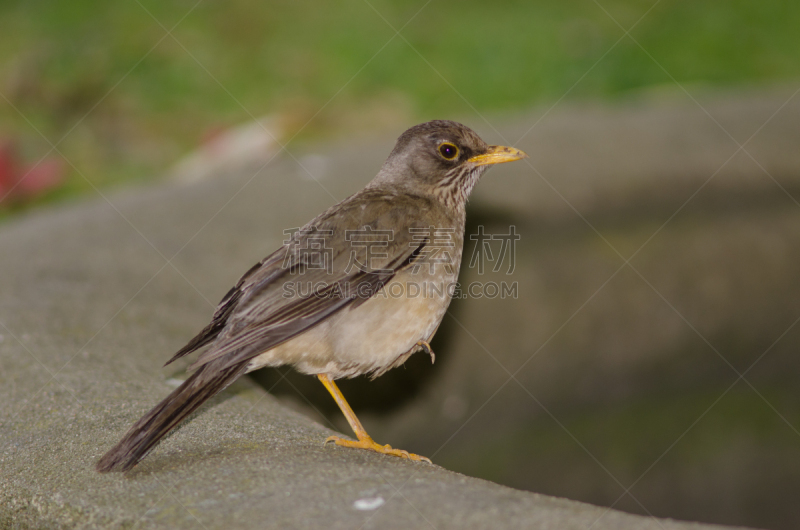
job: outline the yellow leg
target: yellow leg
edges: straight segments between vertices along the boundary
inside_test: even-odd
[[[364,429],[357,417],[334,382],[326,374],[318,374],[319,379],[332,396],[341,410],[357,437],[359,441],[346,440],[342,439],[337,436],[331,436],[326,439],[325,443],[333,441],[338,445],[346,447],[359,448],[371,450],[384,454],[392,455],[417,461],[424,461],[431,463],[430,459],[406,451],[392,448],[388,445],[381,445],[374,442]]]

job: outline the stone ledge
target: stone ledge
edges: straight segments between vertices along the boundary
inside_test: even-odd
[[[144,412],[171,389],[169,379],[180,376],[180,368],[159,368],[166,358],[204,323],[216,302],[242,271],[280,243],[284,227],[298,226],[325,207],[358,189],[375,172],[391,141],[374,154],[350,163],[351,152],[332,155],[328,174],[318,183],[300,178],[292,160],[278,160],[260,172],[190,185],[168,184],[149,189],[119,193],[83,205],[63,207],[26,216],[1,228],[0,347],[3,368],[0,378],[0,527],[35,527],[210,528],[243,527],[407,528],[431,525],[438,528],[547,528],[644,529],[712,528],[705,525],[642,517],[580,503],[516,490],[430,466],[320,444],[331,431],[287,409],[246,378],[234,385],[157,447],[136,469],[126,475],[94,473],[93,463]],[[516,208],[522,193],[503,201],[488,191],[477,199]],[[367,507],[377,505],[379,497],[384,505],[362,512],[353,504],[363,498]],[[524,178],[504,168],[513,179]]]

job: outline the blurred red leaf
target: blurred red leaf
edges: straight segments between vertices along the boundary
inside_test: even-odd
[[[31,198],[46,192],[57,187],[64,179],[65,175],[64,166],[60,159],[46,159],[29,168],[21,174],[17,189],[21,195]]]
[[[66,176],[64,165],[60,159],[44,159],[34,165],[26,166],[21,164],[15,143],[9,139],[0,141],[0,202],[18,202],[32,199],[60,185]]]

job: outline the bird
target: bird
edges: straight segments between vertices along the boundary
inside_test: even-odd
[[[451,301],[461,262],[468,197],[486,169],[492,165],[519,160],[528,156],[517,148],[487,144],[470,128],[454,121],[434,120],[414,126],[402,133],[376,176],[361,190],[326,210],[291,235],[282,246],[248,270],[220,301],[209,324],[168,360],[167,365],[199,349],[203,351],[189,368],[190,377],[139,420],[96,463],[97,472],[129,471],[167,434],[195,410],[242,375],[260,368],[288,365],[302,373],[317,377],[333,397],[356,435],[356,441],[332,435],[323,442],[430,463],[428,458],[377,443],[370,437],[336,385],[335,380],[363,375],[375,377],[403,364],[413,353],[423,352],[435,359],[430,343]]]

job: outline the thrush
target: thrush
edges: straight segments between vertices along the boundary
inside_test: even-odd
[[[166,364],[202,348],[206,349],[189,368],[194,372],[175,390],[134,424],[117,444],[100,459],[95,468],[101,472],[130,470],[171,430],[206,401],[244,374],[262,367],[290,365],[302,373],[317,376],[335,400],[356,435],[357,441],[329,436],[337,445],[430,462],[427,458],[372,441],[334,381],[366,374],[376,377],[404,363],[412,354],[422,351],[434,356],[429,344],[450,303],[460,267],[468,196],[488,166],[518,160],[528,155],[512,147],[488,145],[470,128],[452,121],[436,120],[412,127],[403,133],[375,178],[365,188],[318,215],[295,233],[278,249],[247,271],[219,303],[210,323],[173,356]]]

